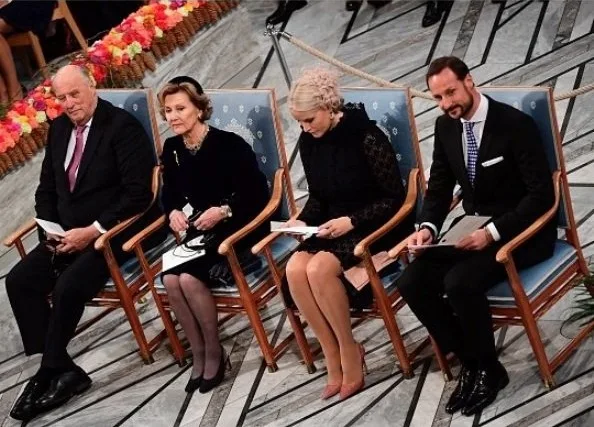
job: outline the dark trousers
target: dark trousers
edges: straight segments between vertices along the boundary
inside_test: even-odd
[[[497,357],[494,340],[492,321],[486,291],[507,277],[503,265],[496,261],[495,256],[501,245],[497,244],[480,251],[464,251],[453,248],[445,248],[429,249],[410,264],[396,282],[401,294],[413,312],[428,330],[444,353],[454,352],[464,364],[477,365],[483,369],[488,369],[496,363]],[[520,249],[514,257],[517,268],[524,268],[546,259],[527,248]]]
[[[109,274],[103,255],[93,249],[92,245],[80,253],[72,256],[63,255],[52,258],[52,253],[45,246],[40,244],[34,249],[10,271],[6,279],[7,292],[21,335],[26,355],[43,353],[41,367],[65,369],[74,365],[66,350],[67,345],[73,336],[77,325],[83,313],[86,302],[91,300],[105,284]],[[51,293],[51,306],[47,299]]]

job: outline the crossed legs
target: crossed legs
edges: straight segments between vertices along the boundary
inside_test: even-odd
[[[303,252],[297,252],[289,260],[286,271],[290,292],[300,312],[305,318],[319,340],[327,365],[329,385],[360,383],[363,377],[361,358],[357,344],[353,337],[349,309],[349,304],[346,292],[340,278],[342,270],[339,260],[332,254],[328,252],[321,252],[314,254]]]

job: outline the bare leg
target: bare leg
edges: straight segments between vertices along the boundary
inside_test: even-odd
[[[333,385],[342,383],[342,373],[340,359],[340,352],[336,338],[329,325],[317,304],[311,289],[306,272],[307,265],[314,255],[304,252],[297,252],[292,256],[288,262],[286,270],[287,278],[291,294],[300,312],[305,318],[311,327],[319,341],[325,358],[328,372],[328,384]]]
[[[0,73],[2,76],[6,85],[9,101],[20,99],[23,97],[20,84],[18,80],[11,50],[4,36],[0,34]]]
[[[200,280],[188,274],[184,273],[180,275],[180,286],[187,302],[194,316],[198,321],[204,339],[205,357],[203,378],[210,379],[214,377],[218,370],[221,359],[221,346],[219,338],[217,312],[215,303],[209,288]]]
[[[8,105],[9,103],[10,97],[9,99],[7,88],[3,77],[1,73],[0,74],[0,104],[4,105]]]
[[[353,338],[348,299],[344,286],[339,277],[342,271],[341,263],[334,255],[328,252],[319,252],[307,263],[307,275],[314,297],[324,316],[330,325],[338,341],[340,352],[343,375],[343,384],[350,384],[359,382],[363,377],[361,358],[357,344]]]
[[[184,330],[192,351],[193,361],[192,373],[191,378],[196,378],[203,374],[204,362],[204,341],[198,324],[181,290],[179,276],[170,274],[166,274],[163,281],[168,295],[169,301],[177,319]]]

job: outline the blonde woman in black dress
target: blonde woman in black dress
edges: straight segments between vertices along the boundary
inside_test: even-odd
[[[295,304],[317,336],[325,356],[328,373],[327,385],[322,394],[323,399],[339,394],[343,400],[364,387],[363,363],[364,349],[353,338],[349,310],[351,306],[361,307],[370,303],[372,299],[370,285],[359,292],[345,279],[343,272],[362,261],[353,255],[356,244],[384,223],[398,211],[406,197],[394,151],[387,137],[366,114],[363,104],[343,104],[336,76],[327,69],[312,69],[305,72],[293,85],[288,101],[291,114],[301,125],[302,131],[298,143],[301,157],[309,187],[309,198],[297,220],[288,225],[320,226],[320,233],[303,242],[288,262],[284,287],[285,302],[289,305]],[[412,232],[412,219],[399,227],[373,249],[387,248]]]

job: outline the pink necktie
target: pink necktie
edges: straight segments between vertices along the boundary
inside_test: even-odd
[[[84,148],[83,135],[86,125],[84,126],[77,126],[76,130],[75,145],[74,151],[71,159],[66,171],[68,178],[70,191],[72,192],[74,188],[76,181],[77,174],[77,170],[80,164]]]

